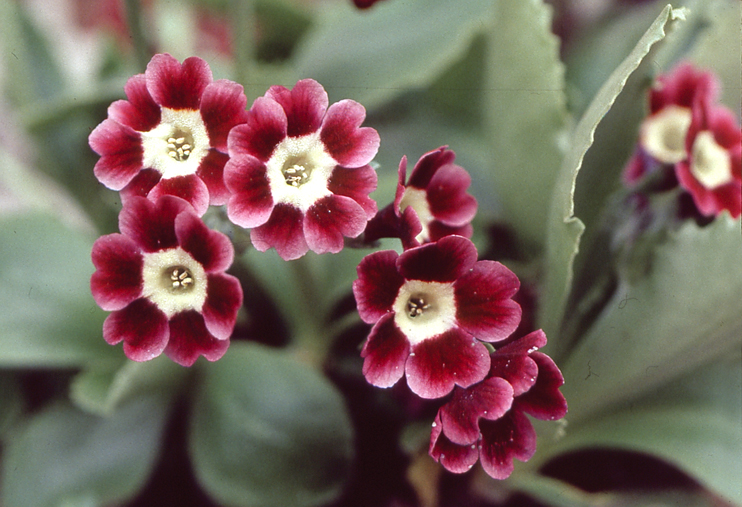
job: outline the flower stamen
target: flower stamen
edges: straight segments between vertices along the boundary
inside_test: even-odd
[[[178,266],[171,269],[170,279],[172,282],[172,288],[176,290],[183,290],[188,288],[193,285],[194,282],[191,273],[187,269],[180,266]]]
[[[190,155],[193,148],[191,142],[187,140],[185,136],[176,137],[172,136],[167,139],[167,147],[169,156],[177,161],[186,161]]]
[[[427,310],[431,307],[431,304],[426,302],[422,297],[416,296],[409,299],[407,303],[407,313],[410,318],[414,318],[423,314]]]
[[[294,187],[298,187],[305,183],[309,178],[310,173],[310,169],[300,164],[294,164],[283,170],[283,173],[286,183],[287,184]]]

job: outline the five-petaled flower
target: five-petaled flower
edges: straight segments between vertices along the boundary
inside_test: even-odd
[[[124,352],[131,360],[144,361],[152,359],[163,352],[179,364],[190,367],[200,355],[211,361],[219,359],[226,352],[242,300],[242,290],[238,279],[223,272],[233,263],[234,251],[230,240],[220,232],[209,230],[187,202],[177,197],[166,195],[154,202],[139,196],[131,197],[119,216],[120,232],[100,237],[93,246],[92,259],[96,270],[91,278],[91,290],[96,303],[106,311],[112,311],[103,325],[103,337],[111,345],[124,341]]]
[[[368,195],[376,188],[377,176],[369,164],[379,148],[379,135],[374,129],[360,126],[366,116],[364,107],[353,100],[343,100],[328,107],[328,96],[320,84],[310,78],[298,82],[291,91],[281,86],[272,86],[264,96],[256,99],[248,114],[247,122],[234,128],[229,136],[230,159],[225,168],[225,183],[232,194],[227,205],[228,216],[235,224],[252,229],[250,235],[253,244],[260,252],[274,247],[282,258],[288,260],[301,257],[310,249],[316,253],[339,252],[344,247],[344,237],[355,237],[362,233],[368,221],[377,211],[376,203]]]
[[[472,180],[467,171],[454,163],[455,153],[444,146],[423,155],[415,165],[405,185],[407,158],[403,157],[398,168],[398,183],[394,202],[379,212],[369,223],[364,236],[367,243],[383,237],[399,237],[406,249],[428,242],[435,241],[447,235],[472,236],[472,227],[470,223],[477,211],[477,203],[475,198],[467,192]]]
[[[448,394],[455,385],[467,387],[483,379],[491,367],[487,349],[481,341],[496,342],[507,338],[517,327],[521,317],[521,307],[511,299],[519,287],[519,279],[502,264],[492,261],[477,261],[477,250],[469,239],[454,235],[411,249],[399,255],[394,251],[380,251],[366,256],[358,266],[358,278],[352,286],[360,315],[364,322],[374,325],[362,351],[364,359],[363,373],[370,384],[389,388],[405,375],[410,389],[422,398],[437,398]]]
[[[115,101],[109,108],[108,117],[90,135],[89,142],[92,149],[101,156],[94,169],[96,177],[109,188],[121,191],[122,201],[134,196],[147,196],[152,199],[168,194],[181,197],[191,203],[200,216],[205,212],[209,204],[220,205],[225,204],[229,196],[223,180],[223,171],[227,158],[227,137],[231,128],[245,121],[247,100],[241,85],[227,80],[213,81],[210,68],[204,60],[196,57],[188,58],[181,64],[169,54],[157,54],[151,60],[144,74],[134,76],[126,83],[125,90],[128,100]]]
[[[429,454],[451,472],[462,473],[470,469],[479,459],[484,470],[493,478],[505,479],[513,472],[513,459],[528,461],[536,451],[536,433],[526,414],[544,420],[555,420],[563,417],[567,411],[567,403],[558,388],[564,383],[561,373],[553,361],[546,355],[535,351],[546,343],[546,335],[539,329],[492,352],[490,370],[485,380],[466,389],[456,388],[451,399],[438,410],[431,433]]]

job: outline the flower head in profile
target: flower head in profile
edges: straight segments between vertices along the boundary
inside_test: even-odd
[[[225,204],[229,195],[223,181],[223,171],[227,158],[227,137],[231,128],[245,120],[247,100],[241,85],[227,80],[213,81],[211,70],[205,61],[196,57],[189,58],[180,63],[167,53],[153,56],[144,73],[130,78],[125,87],[127,99],[114,102],[109,108],[108,117],[90,135],[89,142],[92,149],[101,156],[94,169],[96,177],[109,188],[120,191],[123,201],[133,196],[145,196],[154,199],[162,195],[175,195],[187,200],[201,216],[210,204],[218,205]]]
[[[519,279],[502,264],[492,261],[477,261],[477,251],[472,242],[460,236],[447,236],[438,241],[410,249],[399,255],[394,251],[380,251],[366,256],[358,266],[358,278],[352,286],[361,319],[373,326],[361,354],[364,358],[363,373],[369,383],[379,387],[391,387],[405,375],[409,388],[422,398],[437,398],[448,394],[455,385],[467,387],[483,379],[491,367],[487,349],[481,341],[494,342],[506,339],[517,327],[521,316],[520,306],[511,299],[519,287]]]
[[[190,367],[201,354],[211,361],[219,359],[227,350],[238,312],[242,304],[242,290],[238,279],[224,272],[232,263],[234,252],[231,242],[223,233],[209,230],[187,202],[177,197],[166,195],[154,202],[142,197],[134,196],[130,198],[119,216],[120,233],[103,236],[93,245],[92,258],[96,270],[91,277],[91,290],[96,303],[106,311],[111,311],[103,326],[103,337],[111,345],[123,342],[124,353],[133,361],[151,360],[163,352],[179,364]]]
[[[484,470],[494,479],[505,479],[513,472],[513,459],[528,461],[536,451],[536,433],[526,414],[542,420],[557,420],[567,413],[567,402],[559,391],[564,379],[555,363],[546,355],[536,350],[546,344],[546,335],[539,329],[504,346],[491,354],[491,366],[486,379],[468,388],[456,388],[451,399],[439,409],[432,428],[429,454],[449,471],[456,473],[467,472],[479,459]]]
[[[472,180],[466,170],[454,163],[455,153],[444,146],[423,155],[415,165],[406,183],[406,156],[401,160],[398,172],[398,184],[394,202],[381,211],[369,223],[365,233],[365,241],[372,241],[384,237],[399,237],[406,249],[437,240],[448,235],[471,237],[472,233],[471,221],[477,212],[477,203],[475,198],[467,192]]]

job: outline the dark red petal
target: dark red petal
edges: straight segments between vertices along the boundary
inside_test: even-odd
[[[228,217],[234,223],[245,228],[250,228],[262,225],[268,221],[274,208],[274,203],[265,165],[255,157],[247,155],[229,159],[224,168],[224,181],[231,194],[227,206]]]
[[[512,410],[496,421],[480,420],[480,428],[482,436],[480,454],[480,461],[485,472],[495,479],[504,479],[510,476],[513,470],[513,458],[525,462],[532,457],[536,449],[536,433],[527,417],[520,410]]]
[[[448,236],[435,243],[428,244],[408,250],[401,254],[397,261],[398,271],[407,279],[441,282],[453,282],[473,268],[477,260],[477,253],[476,248],[472,242],[466,238],[455,236]]]
[[[485,346],[460,329],[454,328],[437,336],[423,341],[413,346],[406,367],[407,383],[411,390],[420,397],[429,399],[442,397],[449,393],[455,385],[467,387],[483,380],[486,376],[490,366],[490,357]]]
[[[289,205],[280,204],[275,206],[269,220],[264,224],[251,230],[250,236],[253,246],[261,252],[273,247],[284,260],[292,260],[303,256],[308,250],[308,246],[304,236],[304,217],[300,210]]]
[[[650,112],[654,113],[669,105],[677,105],[690,108],[697,99],[705,103],[710,104],[715,101],[719,88],[718,82],[712,73],[696,70],[691,63],[682,63],[670,72],[659,77],[657,85],[650,94]]]
[[[506,380],[496,377],[491,377],[466,389],[456,388],[451,400],[439,410],[439,417],[442,422],[443,433],[454,443],[461,445],[476,443],[480,436],[479,426],[478,425],[480,418],[495,420],[501,417],[511,408],[513,401],[513,388]]]
[[[493,261],[478,261],[473,269],[458,279],[454,285],[455,299],[457,308],[456,317],[460,326],[467,331],[481,340],[492,342],[505,339],[513,333],[520,322],[522,312],[520,306],[510,298],[516,293],[520,286],[517,276],[499,262]],[[443,238],[439,242],[443,241],[448,238]]]
[[[535,384],[538,373],[538,367],[535,361],[526,354],[501,354],[498,349],[491,357],[490,375],[502,378],[508,382],[512,387],[514,392],[514,396],[518,396],[530,390]]]
[[[91,292],[97,304],[105,311],[120,310],[139,297],[142,290],[142,274],[143,258],[135,242],[131,239],[120,234],[111,234],[99,238],[94,244],[92,250],[92,261],[96,269],[91,278]]]
[[[89,136],[89,144],[92,150],[101,156],[94,168],[94,173],[97,179],[108,188],[119,190],[129,183],[142,168],[144,151],[140,134],[129,127],[120,124],[112,120],[107,119],[97,126]]]
[[[108,114],[109,118],[140,132],[146,132],[156,127],[161,122],[161,108],[152,98],[147,90],[145,74],[139,74],[129,79],[126,84],[124,89],[128,99],[127,101],[123,100],[115,101],[108,109]]]
[[[376,322],[384,316],[392,311],[392,306],[404,281],[403,277],[397,272],[395,262],[398,255],[394,250],[380,251],[367,255],[357,266],[358,279],[353,282],[353,291],[357,304],[359,314],[363,321],[371,324]]]
[[[247,101],[242,85],[231,81],[222,79],[208,85],[204,90],[201,98],[200,109],[201,115],[208,133],[211,147],[226,152],[228,135],[233,127],[246,121],[247,117],[246,105]]]
[[[199,263],[207,273],[223,272],[232,265],[234,257],[234,249],[231,242],[227,236],[221,232],[209,229],[200,218],[191,211],[184,211],[175,218],[174,229],[179,245]]]
[[[229,339],[219,340],[210,334],[205,325],[202,315],[195,311],[186,311],[174,315],[170,321],[170,339],[164,353],[177,363],[183,366],[192,366],[201,354],[209,361],[215,361],[221,358],[227,350],[230,343]]]
[[[329,103],[328,95],[319,83],[311,79],[305,79],[297,82],[293,89],[289,90],[281,86],[273,86],[266,92],[265,96],[274,100],[280,104],[284,110],[288,121],[287,136],[296,137],[316,132],[320,127]]]
[[[342,250],[344,245],[344,237],[356,237],[362,233],[365,228],[368,219],[364,210],[357,202],[350,198],[336,195],[331,195],[318,200],[308,209],[304,218],[304,233],[306,242],[311,250],[317,253],[336,253]]]
[[[164,196],[154,202],[141,197],[134,196],[127,199],[127,203],[120,213],[119,218],[119,229],[125,235],[133,239],[140,248],[147,252],[153,252],[178,246],[178,242],[174,228],[175,217],[184,211],[192,209],[187,202],[174,196]]]
[[[173,57],[168,54],[156,54],[150,61],[145,72],[148,90],[155,101],[163,107],[174,109],[181,109],[198,110],[200,105],[201,97],[205,89],[212,81],[211,70],[205,61],[197,57],[190,57],[183,61],[182,65]]]
[[[205,183],[195,174],[190,174],[166,179],[162,179],[153,187],[148,196],[149,200],[156,200],[162,196],[167,195],[175,196],[185,200],[193,207],[200,217],[208,210],[210,196]]]
[[[429,454],[433,459],[437,461],[449,471],[455,473],[463,473],[469,470],[476,462],[478,458],[479,452],[476,444],[464,445],[457,445],[450,441],[442,432],[442,428],[439,411],[432,428],[429,450]]]
[[[223,172],[225,164],[229,160],[229,156],[212,148],[201,162],[196,174],[205,184],[208,190],[210,204],[218,206],[226,204],[231,194],[225,185]]]
[[[234,127],[230,132],[228,138],[228,149],[230,157],[236,157],[242,155],[250,155],[264,162],[268,161],[279,142],[286,138],[287,126],[287,120],[283,108],[274,100],[259,96],[254,102],[247,114],[246,123]]]
[[[243,293],[239,280],[233,276],[225,274],[208,274],[207,296],[202,311],[206,328],[216,339],[225,340],[230,337],[234,328],[238,311],[242,305]]]
[[[466,224],[459,227],[450,227],[445,225],[438,221],[434,220],[428,224],[428,232],[430,242],[435,242],[447,236],[455,235],[467,238],[471,238],[473,232],[473,228],[471,224]]]
[[[536,418],[544,420],[555,420],[564,417],[567,412],[567,401],[558,389],[563,385],[564,379],[559,369],[550,357],[540,352],[534,352],[530,356],[538,366],[538,375],[535,385],[527,392],[517,398],[518,407]]]
[[[449,226],[461,226],[467,224],[476,215],[477,207],[477,202],[475,198],[466,192],[471,183],[471,179],[467,171],[457,165],[445,165],[436,172],[426,189],[427,201],[433,216],[438,220]]]
[[[362,167],[353,169],[344,168],[339,166],[334,169],[328,181],[328,188],[333,194],[345,196],[350,198],[357,202],[364,210],[367,216],[367,219],[371,219],[376,213],[378,208],[376,202],[368,196],[377,188],[377,173],[369,166],[367,165]]]
[[[364,362],[362,372],[368,382],[375,386],[385,388],[393,386],[401,379],[405,371],[405,362],[409,355],[410,345],[403,333],[398,329],[394,322],[394,314],[387,314],[374,325],[361,352]]]
[[[452,150],[448,150],[446,145],[422,155],[415,165],[411,173],[407,186],[411,186],[420,189],[426,189],[434,175],[442,166],[453,163],[455,158],[455,154]]]
[[[169,333],[168,320],[164,313],[159,310],[155,304],[144,298],[140,298],[134,301],[125,308],[114,312],[108,316],[103,325],[103,336],[107,343],[114,344],[124,341],[123,349],[126,356],[130,359],[136,361],[145,361],[150,360],[160,355],[168,343]]]
[[[342,167],[360,167],[371,162],[377,153],[380,143],[379,135],[374,129],[367,127],[359,128],[365,118],[366,111],[361,104],[351,100],[344,100],[330,106],[324,119],[320,133],[320,138],[329,153]]]
[[[517,355],[527,355],[546,345],[547,341],[545,333],[540,328],[507,344],[496,350],[496,354],[498,355],[511,357]]]

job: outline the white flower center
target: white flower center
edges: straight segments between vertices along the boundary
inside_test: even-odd
[[[305,212],[319,199],[332,194],[327,188],[329,179],[334,169],[338,164],[327,152],[317,133],[296,137],[287,137],[277,145],[270,159],[266,164],[272,196],[276,204],[282,203],[291,205]]]
[[[412,345],[441,334],[455,326],[456,308],[452,283],[427,282],[416,280],[408,280],[400,289],[392,307],[395,313],[395,324],[406,336]]]
[[[141,133],[144,150],[143,163],[144,167],[154,169],[161,173],[163,179],[194,174],[210,148],[210,143],[207,131],[199,110],[176,110],[162,107],[160,124],[150,131]]]
[[[645,150],[656,159],[664,163],[673,164],[686,159],[685,140],[691,121],[691,109],[675,105],[670,105],[645,120],[641,128],[641,142]]]
[[[178,313],[188,310],[201,311],[206,298],[207,278],[202,266],[189,254],[178,247],[162,251],[144,254],[143,279],[143,296],[149,299],[169,318]]]
[[[726,149],[718,144],[715,140],[712,132],[708,131],[703,131],[697,134],[692,147],[692,159],[690,170],[694,177],[706,188],[710,190],[730,182],[733,178],[731,167],[731,162],[729,154]]]
[[[402,212],[408,207],[412,207],[416,213],[422,225],[422,231],[415,237],[418,242],[423,243],[430,240],[429,225],[434,219],[428,203],[425,190],[412,187],[406,187],[400,202],[400,211]]]

